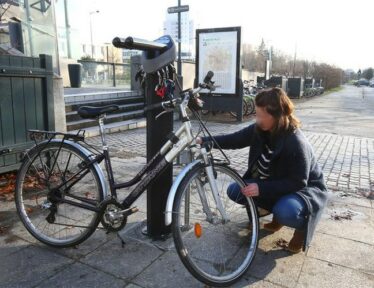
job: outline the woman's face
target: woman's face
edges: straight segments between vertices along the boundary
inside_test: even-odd
[[[256,106],[255,108],[256,110],[256,122],[260,129],[264,131],[269,131],[273,128],[275,124],[275,120],[273,116],[267,112],[265,108]]]

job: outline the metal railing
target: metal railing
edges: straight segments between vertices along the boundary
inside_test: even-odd
[[[118,87],[130,89],[131,83],[131,65],[127,63],[116,63],[96,61],[86,60],[77,60],[82,66],[82,87]]]

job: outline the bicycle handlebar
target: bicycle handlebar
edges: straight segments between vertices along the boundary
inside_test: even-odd
[[[130,49],[130,50],[134,49],[144,51],[161,51],[168,46],[165,44],[147,40],[131,37],[124,38],[116,37],[112,40],[112,43],[115,47],[120,48]]]

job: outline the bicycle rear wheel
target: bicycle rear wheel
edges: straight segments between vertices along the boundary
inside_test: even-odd
[[[177,191],[173,206],[172,229],[175,245],[179,256],[184,265],[195,278],[211,286],[228,286],[239,280],[248,269],[254,258],[258,241],[258,220],[254,202],[249,198],[247,208],[243,205],[238,204],[230,199],[227,194],[227,190],[230,184],[235,183],[242,187],[244,183],[238,174],[227,166],[215,165],[214,168],[220,197],[229,220],[226,224],[223,220],[220,213],[216,208],[212,192],[206,175],[204,165],[201,164],[192,169],[185,177]],[[213,215],[213,219],[208,219],[208,214],[205,212],[199,190],[206,195],[207,203]]]
[[[243,117],[247,115],[248,113],[248,104],[246,100],[244,99],[243,98],[242,111],[242,115]],[[231,111],[229,112],[231,116],[236,118],[237,116],[237,112]]]
[[[248,111],[246,115],[250,115],[255,114],[255,101],[253,97],[248,97],[247,99]]]
[[[67,190],[67,184],[59,189],[53,189],[64,183],[71,183],[75,180],[69,181],[89,160],[84,153],[75,147],[66,143],[56,142],[51,142],[41,150],[35,149],[29,152],[20,168],[17,176],[15,200],[18,214],[26,229],[38,240],[48,245],[56,247],[67,247],[77,245],[89,237],[95,230],[99,222],[100,213],[82,208],[53,199],[53,195],[79,203],[91,204],[96,207],[103,199],[103,192],[98,174],[92,166],[83,170],[84,176]]]

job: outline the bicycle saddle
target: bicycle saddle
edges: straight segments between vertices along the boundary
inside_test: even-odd
[[[118,105],[108,105],[106,106],[99,107],[91,106],[83,106],[79,107],[78,111],[77,111],[81,118],[95,118],[106,113],[114,112],[120,109]]]

